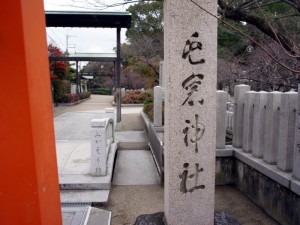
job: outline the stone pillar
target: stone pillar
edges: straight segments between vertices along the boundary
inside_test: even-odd
[[[162,97],[163,91],[161,86],[155,86],[154,89],[154,111],[153,115],[154,121],[153,120],[154,124],[155,127],[159,127],[162,126]]]
[[[105,108],[105,116],[106,118],[110,118],[114,120],[115,121],[116,121],[115,118],[115,109],[113,108]]]
[[[234,110],[234,118],[233,137],[233,146],[237,148],[242,148],[243,142],[243,128],[244,108],[244,97],[246,92],[250,91],[250,86],[246,85],[236,85],[234,89],[234,101],[235,105]]]
[[[125,88],[121,88],[121,98],[123,98],[124,97],[126,93],[126,89]]]
[[[298,96],[296,92],[288,92],[281,95],[280,115],[279,124],[279,141],[278,139],[279,146],[277,156],[277,168],[283,171],[291,171],[293,167],[294,144],[295,136],[296,120],[296,116],[297,98]]]
[[[107,143],[106,132],[106,120],[104,119],[93,119],[91,122],[91,175],[94,176],[105,176],[106,174],[106,166],[107,160],[106,147]]]
[[[263,156],[264,147],[264,143],[265,125],[266,109],[267,92],[263,91],[259,91],[261,92],[255,93],[254,106],[253,127],[253,135],[252,154],[253,156],[258,158],[262,158]]]
[[[225,149],[226,135],[226,110],[227,96],[227,92],[223,91],[217,91],[217,102],[216,109],[217,107],[216,113],[217,111],[216,117],[217,115],[216,122],[216,148],[219,149]]]
[[[163,61],[160,61],[159,70],[159,86],[165,87],[164,86],[164,82],[163,67]]]
[[[281,92],[270,92],[272,93],[267,93],[266,114],[265,127],[265,133],[264,140],[265,138],[264,149],[264,161],[268,163],[269,164],[276,164],[277,162],[277,158],[279,134],[279,110],[281,99]]]
[[[293,160],[294,158],[293,165],[293,177],[299,180],[300,180],[300,85],[298,85],[298,105],[296,117],[296,127],[295,138],[294,155]]]
[[[2,94],[0,96],[1,107],[0,116],[1,157],[0,162],[1,179],[0,194],[0,224],[45,225],[62,225],[62,219],[59,192],[58,175],[55,145],[51,96],[49,65],[45,29],[45,14],[42,0],[11,0],[4,3],[0,16],[1,39],[0,44],[1,49],[0,56],[1,73],[6,74],[5,84],[1,85]]]
[[[168,225],[185,225],[189,224],[214,225],[214,199],[216,128],[216,96],[217,52],[217,20],[203,11],[191,1],[173,0],[165,0],[165,12],[164,17],[165,27],[164,75],[166,79],[165,136],[165,217]],[[196,4],[215,14],[217,10],[217,0],[195,0]]]
[[[257,92],[251,91],[245,93],[244,112],[243,132],[243,151],[249,153],[253,152],[252,151],[253,135],[253,116],[254,106],[253,108],[255,93]]]

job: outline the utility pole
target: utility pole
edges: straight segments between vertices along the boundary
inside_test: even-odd
[[[69,45],[69,38],[76,37],[78,36],[76,36],[67,34],[66,37],[66,54],[70,55],[69,54],[68,49],[70,48],[75,48],[76,46],[77,45],[73,44],[72,43],[72,47],[70,47],[71,45],[70,43]]]

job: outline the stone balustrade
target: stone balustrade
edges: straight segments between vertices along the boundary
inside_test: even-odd
[[[109,151],[111,145],[114,141],[114,123],[112,118],[106,118],[102,119],[93,119],[91,122],[91,175],[94,176],[104,176],[106,175],[107,165],[107,159]]]

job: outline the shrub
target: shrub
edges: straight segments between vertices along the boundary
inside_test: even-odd
[[[55,102],[59,102],[59,103],[63,102],[64,95],[67,94],[71,92],[71,85],[70,81],[66,80],[61,80],[55,79],[57,80],[52,80],[53,90],[54,103]]]
[[[78,101],[79,100],[85,99],[90,97],[90,92],[82,92],[84,93],[74,94],[65,94],[63,95],[60,103],[73,103]]]
[[[144,95],[145,100],[144,101],[144,105],[143,109],[144,113],[148,116],[151,121],[153,122],[153,111],[154,105],[153,100],[154,102],[153,97],[153,93],[151,92],[147,92],[143,93]]]
[[[143,111],[149,118],[153,123],[154,115],[154,105],[153,94],[150,98],[150,95],[149,98],[144,101]],[[162,105],[162,125],[164,125],[164,106],[165,104],[163,100]]]
[[[111,89],[103,88],[98,88],[96,89],[92,89],[88,90],[92,93],[91,94],[106,95],[110,95],[112,94],[112,90]]]
[[[62,103],[73,103],[78,101],[78,95],[76,94],[64,94],[64,96],[62,98]]]
[[[153,109],[154,105],[153,102],[148,102],[150,103],[144,104],[143,108],[143,112],[147,115],[152,122],[153,122]]]
[[[122,98],[122,103],[127,104],[141,104],[148,100],[152,98],[152,102],[153,100],[153,95],[152,90],[149,90],[142,92],[139,90],[128,90],[130,91],[126,91],[125,95]]]
[[[89,92],[81,92],[83,93],[79,93],[79,100],[85,99],[90,97],[91,93]]]

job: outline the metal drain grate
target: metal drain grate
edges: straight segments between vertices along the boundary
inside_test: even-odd
[[[76,202],[78,203],[74,202],[76,203],[61,203],[61,207],[87,207],[92,205],[92,203],[90,202],[81,202],[83,203]]]

